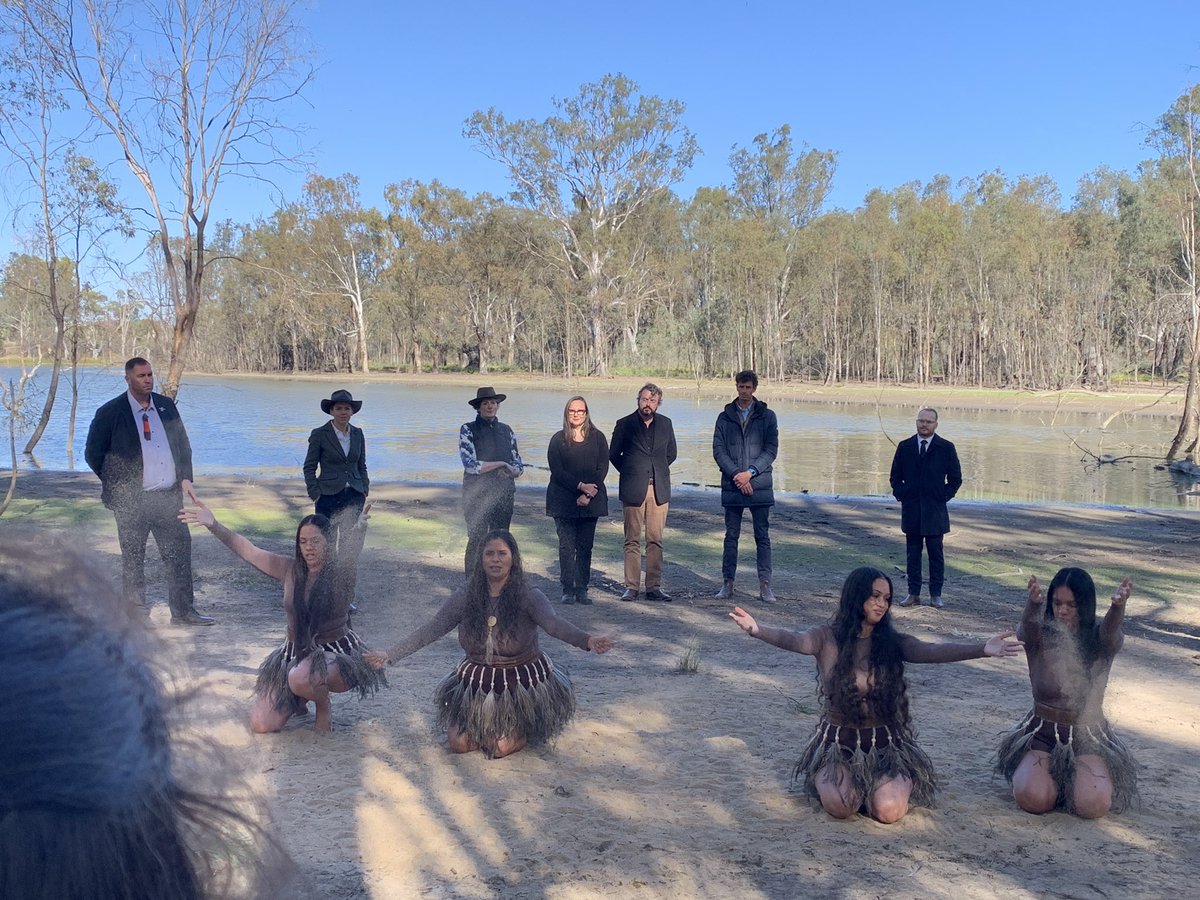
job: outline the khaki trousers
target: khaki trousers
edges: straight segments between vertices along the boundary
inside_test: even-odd
[[[638,591],[641,579],[641,537],[644,528],[646,539],[645,568],[645,588],[647,592],[661,588],[663,560],[662,539],[670,503],[657,504],[652,484],[647,491],[646,497],[641,505],[627,505],[623,507],[625,540],[624,544],[625,588]]]

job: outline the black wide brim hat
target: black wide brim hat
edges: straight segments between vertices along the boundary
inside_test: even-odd
[[[495,400],[502,403],[506,398],[507,394],[496,393],[493,387],[487,386],[478,389],[475,398],[468,400],[468,403],[477,411],[484,400]]]
[[[354,414],[358,413],[362,406],[363,401],[355,401],[349,391],[343,390],[338,390],[333,392],[330,398],[321,400],[320,405],[323,413],[329,414],[332,406],[339,403],[348,403],[351,407]]]

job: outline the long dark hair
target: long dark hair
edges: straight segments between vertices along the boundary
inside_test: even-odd
[[[1071,590],[1074,596],[1078,622],[1076,640],[1081,658],[1086,665],[1090,665],[1099,656],[1100,648],[1098,632],[1096,626],[1096,591],[1094,581],[1086,570],[1075,567],[1064,567],[1055,574],[1047,590],[1044,617],[1045,621],[1054,621],[1053,596],[1058,587],[1065,586]]]
[[[463,622],[466,632],[471,638],[482,642],[486,635],[487,627],[486,622],[491,604],[487,577],[483,567],[483,554],[487,545],[494,540],[502,540],[509,548],[513,561],[509,577],[496,603],[497,632],[504,633],[514,628],[521,610],[521,601],[526,591],[526,581],[519,548],[512,534],[506,530],[494,530],[487,533],[480,543],[478,555],[473,562],[466,588],[466,606]]]
[[[863,605],[871,595],[875,580],[884,579],[892,592],[892,580],[881,570],[871,567],[860,567],[850,572],[843,585],[839,606],[831,623],[838,653],[828,684],[822,684],[822,690],[830,705],[852,725],[863,725],[869,721],[883,723],[908,732],[910,718],[900,636],[894,628],[890,609],[872,630],[868,662],[868,690],[864,697],[858,690],[854,665],[855,648],[864,620]]]
[[[330,520],[322,514],[310,514],[301,519],[297,527],[295,541],[293,610],[295,617],[296,646],[302,651],[312,650],[316,635],[315,630],[321,622],[326,620],[336,603],[338,586],[333,529]],[[309,573],[308,566],[300,550],[300,532],[307,525],[312,525],[322,534],[327,544],[326,557],[310,592],[306,590]]]
[[[234,880],[244,880],[246,896],[279,895],[262,881],[287,874],[273,870],[287,858],[252,819],[232,807],[245,788],[229,780],[229,769],[214,748],[195,736],[184,742],[177,731],[178,697],[167,691],[154,664],[145,630],[94,564],[65,547],[8,540],[0,546],[0,634],[4,634],[8,670],[0,700],[2,720],[19,723],[0,742],[0,896],[13,899],[39,897],[122,897],[130,900],[197,899],[235,893]]]

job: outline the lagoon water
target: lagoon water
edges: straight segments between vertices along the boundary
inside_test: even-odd
[[[274,377],[186,376],[178,403],[192,442],[197,480],[209,473],[300,477],[309,431],[325,421],[318,401],[342,386],[365,404],[353,421],[366,431],[369,471],[379,481],[456,482],[461,476],[456,444],[459,426],[475,414],[465,401],[474,394],[474,382],[437,383],[418,387],[411,382],[320,382]],[[942,409],[939,434],[956,444],[965,475],[959,498],[1044,504],[1092,504],[1200,509],[1198,486],[1154,468],[1155,459],[1136,459],[1096,468],[1071,441],[1099,454],[1162,456],[1178,422],[1164,416],[1118,416],[1102,431],[1105,415]],[[781,444],[775,479],[777,490],[818,495],[890,496],[888,477],[895,442],[913,433],[916,409],[774,398],[767,383],[758,393],[779,416]],[[510,397],[501,407],[500,418],[514,427],[528,470],[523,482],[545,484],[546,444],[561,425],[567,390],[523,386],[510,376],[483,377]],[[676,483],[712,491],[718,480],[711,452],[712,428],[723,401],[671,388],[660,411],[673,420],[680,452],[672,473]],[[82,448],[94,409],[124,388],[120,368],[82,370],[74,463],[67,454],[68,384],[61,382],[55,415],[32,460],[18,462],[48,469],[84,468]],[[616,419],[634,411],[634,391],[583,381],[594,422],[609,435]],[[26,412],[40,411],[45,373],[40,371],[31,386]],[[0,457],[0,468],[8,469],[7,450]],[[6,383],[14,370],[0,368]]]

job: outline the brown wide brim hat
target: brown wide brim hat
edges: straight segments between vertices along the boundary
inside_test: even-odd
[[[468,403],[477,411],[484,400],[495,400],[502,403],[508,395],[495,392],[493,387],[487,386],[478,389],[475,398],[468,400]]]
[[[330,398],[321,400],[320,405],[323,413],[329,414],[332,406],[339,403],[347,403],[351,406],[353,413],[357,414],[361,409],[363,402],[354,400],[351,393],[345,390],[338,390],[333,392]]]

